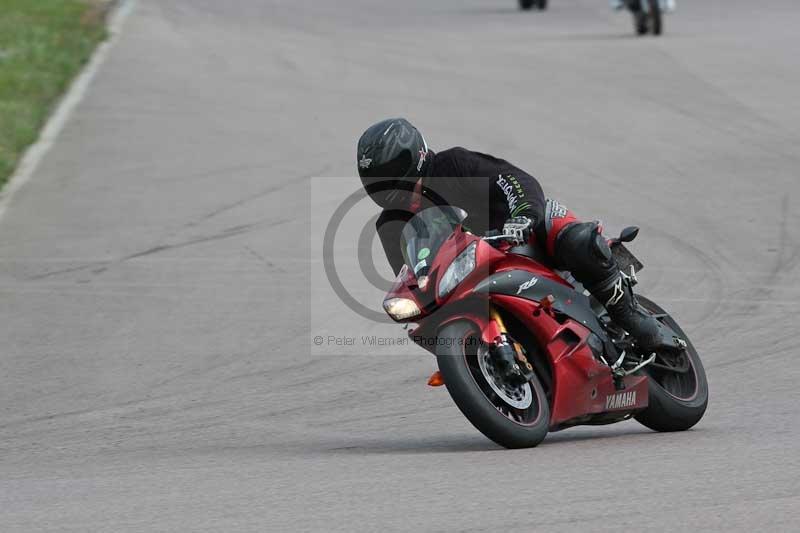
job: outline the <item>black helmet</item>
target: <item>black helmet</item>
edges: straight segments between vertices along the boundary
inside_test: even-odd
[[[357,150],[357,162],[359,174],[366,191],[376,203],[385,208],[397,208],[405,205],[418,178],[424,175],[427,169],[428,147],[421,133],[405,119],[395,118],[378,122],[366,130],[359,140]]]

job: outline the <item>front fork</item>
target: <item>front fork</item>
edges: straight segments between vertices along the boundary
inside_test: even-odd
[[[533,367],[525,356],[521,345],[512,339],[507,334],[508,330],[500,314],[493,305],[490,309],[490,318],[496,325],[494,338],[491,339],[490,350],[491,355],[498,364],[500,369],[505,373],[506,377],[529,381],[533,375]]]

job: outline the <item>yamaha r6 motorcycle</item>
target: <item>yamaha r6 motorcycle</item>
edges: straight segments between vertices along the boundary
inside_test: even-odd
[[[633,418],[655,431],[677,431],[689,429],[702,418],[708,402],[708,385],[700,358],[684,332],[669,314],[652,301],[638,295],[638,305],[658,319],[671,332],[674,345],[654,353],[641,353],[632,337],[614,323],[600,303],[592,298],[569,274],[551,269],[535,247],[496,231],[479,238],[464,229],[465,211],[451,207],[431,207],[416,214],[404,227],[402,241],[405,263],[382,305],[394,321],[419,324],[409,334],[413,341],[435,354],[440,369],[431,376],[429,385],[444,385],[461,411],[477,429],[496,443],[509,448],[534,447],[549,433],[573,426],[608,424]],[[622,243],[634,240],[639,228],[630,227],[609,242],[629,284],[634,284],[641,264]]]

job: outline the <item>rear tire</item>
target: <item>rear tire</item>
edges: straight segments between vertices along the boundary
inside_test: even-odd
[[[494,393],[482,374],[476,371],[476,362],[481,349],[479,329],[469,321],[457,321],[446,326],[438,333],[436,354],[438,365],[448,391],[459,409],[470,422],[487,437],[505,448],[527,448],[536,446],[546,437],[549,427],[550,411],[544,389],[536,376],[529,383],[532,397],[530,406],[524,410],[509,409],[509,405],[504,405],[501,397]],[[504,414],[500,409],[504,409],[520,420],[513,420],[508,414]]]
[[[649,29],[652,34],[657,36],[662,34],[662,14],[659,0],[648,0],[648,5],[649,9],[648,16],[649,21],[648,22]]]
[[[547,9],[547,8],[548,3],[547,0],[537,0],[537,5],[538,9],[543,11]]]
[[[525,10],[530,10],[534,5],[536,1],[537,0],[519,0],[519,5],[520,9]]]
[[[700,358],[691,342],[675,320],[660,307],[649,299],[636,295],[640,305],[653,314],[667,314],[662,320],[684,339],[687,344],[686,352],[691,366],[690,372],[694,373],[695,389],[686,389],[684,380],[683,387],[678,387],[675,380],[667,381],[652,368],[646,367],[641,371],[649,376],[649,407],[635,416],[636,420],[645,426],[656,431],[667,432],[687,430],[699,422],[707,408],[709,393],[706,375]],[[659,383],[658,378],[662,381],[663,385]]]

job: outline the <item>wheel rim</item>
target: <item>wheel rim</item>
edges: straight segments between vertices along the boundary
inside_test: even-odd
[[[511,384],[502,379],[501,375],[490,355],[489,350],[479,347],[477,355],[478,364],[485,380],[502,401],[511,406],[517,409],[527,409],[532,404],[533,396],[529,383],[515,384]]]
[[[699,388],[697,374],[690,348],[690,346],[678,355],[666,354],[657,354],[657,365],[650,368],[645,367],[648,375],[655,382],[669,395],[681,401],[691,401],[697,396]],[[689,367],[684,370],[685,365]]]
[[[486,399],[494,406],[497,411],[514,423],[524,426],[532,426],[538,423],[542,415],[541,402],[541,396],[537,387],[531,386],[530,381],[520,385],[512,385],[502,380],[489,353],[488,347],[483,342],[469,342],[464,339],[465,359],[469,372]],[[472,334],[466,338],[475,338]]]
[[[695,349],[687,340],[687,347],[678,354],[673,354],[657,352],[655,362],[643,369],[650,379],[669,395],[678,400],[685,402],[693,401],[699,393],[699,379],[694,361],[697,356]],[[674,319],[660,308],[647,305],[640,300],[641,306],[658,320],[668,326],[686,340],[686,335]]]

